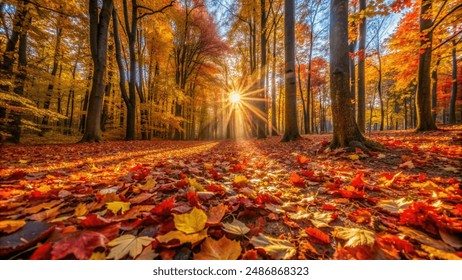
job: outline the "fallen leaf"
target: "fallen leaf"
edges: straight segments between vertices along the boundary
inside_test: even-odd
[[[424,250],[431,255],[431,257],[444,260],[462,260],[460,257],[453,253],[449,252],[439,249],[426,245],[422,244],[421,247]]]
[[[89,259],[90,260],[105,260],[106,258],[106,253],[104,252],[93,252]]]
[[[110,247],[112,247],[106,259],[113,259],[118,260],[124,258],[127,254],[133,258],[133,259],[140,255],[142,251],[144,246],[151,244],[154,239],[150,237],[144,236],[137,237],[131,234],[127,234],[119,237],[111,241],[107,245]]]
[[[81,203],[79,203],[75,209],[74,214],[77,217],[86,216],[88,213],[89,212],[85,204]]]
[[[329,235],[320,230],[316,228],[305,228],[305,232],[309,235],[326,244],[330,244],[330,239]]]
[[[353,247],[363,245],[372,246],[375,241],[375,237],[374,232],[358,228],[335,227],[333,234],[333,236],[340,239],[347,240],[345,247]]]
[[[4,221],[0,221],[0,232],[3,232],[9,234],[14,232],[22,228],[26,223],[26,221],[22,220],[2,220]]]
[[[281,259],[290,259],[295,256],[296,250],[292,243],[289,241],[270,237],[262,234],[251,238],[250,242],[255,248],[259,248],[263,249],[266,253],[274,259],[280,260]]]
[[[176,229],[177,229],[187,234],[195,233],[203,230],[206,224],[207,220],[207,216],[204,211],[194,207],[191,212],[184,214],[174,214],[174,222]]]
[[[45,238],[52,233],[55,227],[50,224],[42,222],[27,222],[22,228],[15,232],[5,236],[0,236],[0,256],[5,256],[17,252],[24,250],[33,246]]]
[[[122,215],[123,214],[130,209],[130,202],[115,201],[111,202],[107,202],[106,205],[107,209],[112,211],[115,215],[116,214],[120,211]]]
[[[165,200],[158,205],[154,207],[151,211],[151,213],[159,215],[169,215],[171,214],[171,210],[174,208],[175,200],[175,196],[171,196],[171,197]]]
[[[190,186],[191,187],[196,191],[203,191],[205,190],[203,186],[200,183],[199,184],[195,178],[189,178],[187,179]]]
[[[235,235],[242,236],[246,234],[250,231],[250,228],[245,225],[245,224],[238,220],[235,220],[231,223],[224,223],[223,226],[223,230],[227,232]]]
[[[408,160],[410,161],[406,161],[406,162],[399,165],[400,168],[407,169],[411,169],[415,168],[415,166],[412,161],[413,160]]]
[[[454,248],[453,248],[442,241],[441,240],[437,240],[420,231],[409,228],[407,227],[402,226],[398,227],[399,232],[400,231],[408,237],[428,246],[436,248],[443,251],[454,252],[455,252]]]
[[[227,207],[222,203],[219,204],[219,205],[212,207],[209,210],[209,215],[207,220],[207,224],[211,225],[215,225],[221,222],[221,221],[225,214]]]
[[[377,203],[376,207],[383,209],[390,213],[395,214],[399,214],[401,213],[413,203],[413,201],[410,201],[405,198],[401,198],[397,200],[381,200]]]
[[[92,254],[94,249],[101,247],[101,248],[105,248],[105,244],[109,241],[104,235],[93,231],[82,231],[73,233],[66,237],[56,242],[53,246],[51,253],[53,260],[62,259],[70,255],[74,255],[77,259],[81,260],[88,259]]]
[[[295,186],[299,187],[303,187],[305,182],[304,179],[295,172],[292,172],[289,178],[290,182]]]
[[[350,160],[355,161],[355,160],[359,160],[360,156],[359,158],[359,155],[355,154],[352,154],[347,156]]]
[[[242,248],[239,241],[234,241],[227,238],[224,235],[220,240],[215,240],[212,238],[208,238],[202,243],[200,252],[194,255],[194,260],[236,260],[240,256]]]
[[[207,236],[207,229],[202,230],[202,231],[190,234],[186,234],[183,232],[178,230],[174,231],[171,231],[164,235],[157,236],[156,238],[159,242],[164,243],[168,243],[174,240],[178,240],[180,245],[187,243],[195,244],[196,243],[206,238]]]

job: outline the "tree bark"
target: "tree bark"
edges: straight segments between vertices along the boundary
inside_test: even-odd
[[[348,0],[331,0],[330,32],[329,36],[330,44],[330,82],[332,106],[333,128],[333,139],[331,143],[331,147],[363,147],[366,140],[356,124],[353,112],[353,106],[350,99],[350,83],[348,43]]]
[[[295,5],[294,0],[285,0],[284,23],[284,30],[285,60],[285,98],[286,96],[285,105],[285,127],[284,134],[281,140],[283,142],[291,141],[300,138],[297,121],[296,94],[295,60]]]
[[[266,78],[267,51],[267,34],[266,29],[267,21],[266,4],[266,0],[260,0],[261,15],[260,20],[260,48],[261,54],[260,77],[260,89],[257,95],[257,107],[261,113],[257,117],[257,139],[266,139],[266,128],[267,112],[265,102],[266,104],[266,86],[265,82]]]
[[[458,71],[457,64],[457,52],[456,48],[457,44],[456,40],[453,40],[452,59],[452,90],[450,99],[449,114],[449,124],[456,124],[456,104],[457,96],[458,84],[457,69]]]
[[[436,130],[437,128],[432,117],[431,94],[431,79],[430,74],[431,70],[432,30],[433,22],[431,17],[432,7],[432,0],[422,0],[422,3],[420,15],[420,32],[421,36],[420,43],[420,48],[418,72],[417,91],[416,95],[417,121],[416,131],[421,131]]]
[[[436,122],[437,112],[437,96],[438,76],[438,69],[440,62],[440,58],[438,58],[433,69],[431,73],[432,85],[431,87],[432,91],[432,117],[435,122]]]
[[[88,111],[86,121],[85,132],[80,142],[99,142],[102,140],[101,125],[102,106],[105,84],[106,64],[109,23],[113,8],[113,0],[103,0],[103,4],[100,12],[98,12],[98,0],[89,0],[90,28],[90,45],[93,64],[93,75],[92,86],[89,99]]]
[[[358,83],[357,87],[358,93],[358,112],[357,121],[359,130],[364,133],[365,129],[365,94],[366,96],[365,76],[366,42],[366,31],[367,33],[366,24],[366,18],[365,16],[361,19],[361,23],[359,24],[359,28],[358,61]],[[366,0],[360,0],[359,3],[360,9],[360,13],[366,9]]]

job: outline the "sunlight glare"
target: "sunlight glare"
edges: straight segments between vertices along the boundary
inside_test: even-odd
[[[234,91],[230,93],[229,99],[232,104],[238,104],[240,102],[241,98],[241,96],[239,92]]]

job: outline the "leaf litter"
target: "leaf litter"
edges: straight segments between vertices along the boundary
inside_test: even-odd
[[[461,259],[462,207],[461,172],[462,146],[452,140],[459,129],[417,135],[409,132],[384,132],[372,136],[388,149],[380,153],[367,153],[360,151],[330,150],[327,144],[330,136],[305,136],[301,141],[280,144],[277,137],[260,140],[208,142],[174,142],[161,140],[91,144],[3,147],[0,162],[0,257],[16,259]]]

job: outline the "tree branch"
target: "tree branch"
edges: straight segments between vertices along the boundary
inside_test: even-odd
[[[162,13],[165,10],[174,5],[176,1],[174,0],[172,0],[169,4],[165,6],[160,9],[156,10],[154,10],[148,7],[141,5],[137,5],[137,8],[146,10],[150,11],[143,14],[142,15],[137,17],[137,19],[140,19],[146,16],[151,15],[158,13]]]
[[[462,8],[462,4],[459,4],[452,9],[439,20],[436,22],[434,22],[431,28],[430,32],[431,32],[440,24],[449,16],[456,11],[461,8]],[[436,18],[435,19],[436,21]]]
[[[433,48],[431,51],[433,51],[439,48],[450,41],[454,38],[458,36],[458,35],[462,33],[462,30],[461,30],[457,32],[450,37],[445,40]]]

